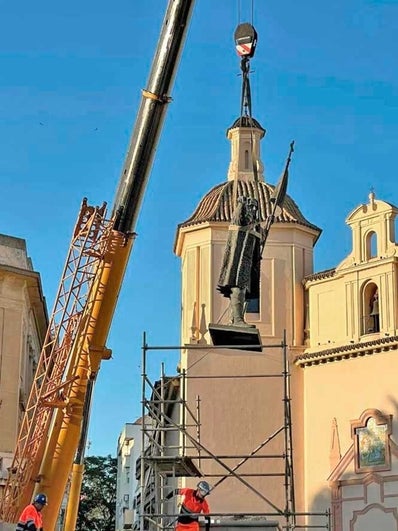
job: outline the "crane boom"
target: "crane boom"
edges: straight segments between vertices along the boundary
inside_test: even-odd
[[[103,359],[110,359],[110,350],[106,348],[106,342],[135,235],[134,231],[165,115],[194,4],[194,0],[169,0],[148,82],[147,89],[143,90],[141,102],[116,194],[111,217],[107,220],[105,207],[90,207],[84,199],[77,221],[46,338],[19,435],[16,450],[0,507],[0,519],[15,523],[24,505],[28,504],[35,489],[45,491],[51,501],[45,512],[45,531],[54,531],[58,515],[84,425],[85,411],[89,410],[86,399]],[[76,523],[72,522],[67,531],[73,531]]]
[[[194,0],[170,0],[167,9],[147,85],[147,90],[143,90],[141,103],[136,120],[130,144],[121,175],[114,203],[113,213],[116,217],[115,229],[125,233],[130,233],[134,229],[155,152],[168,103],[172,100],[169,95],[174,79],[182,50],[194,4]]]

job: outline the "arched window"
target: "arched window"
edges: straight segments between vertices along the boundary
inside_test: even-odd
[[[362,334],[371,334],[380,332],[380,317],[379,292],[378,287],[375,283],[369,282],[365,287],[363,291],[362,320]]]
[[[249,169],[249,151],[247,150],[245,150],[244,155],[244,163],[245,169]]]
[[[369,259],[377,257],[377,236],[376,232],[372,231],[370,231],[366,236],[366,259],[369,260]]]

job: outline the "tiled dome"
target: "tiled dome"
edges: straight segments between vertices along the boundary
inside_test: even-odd
[[[212,221],[227,222],[231,220],[236,201],[236,197],[243,196],[248,196],[258,199],[259,203],[259,217],[262,222],[270,215],[270,200],[275,187],[261,181],[249,180],[251,181],[238,180],[237,182],[233,181],[224,182],[211,189],[202,199],[193,214],[185,221],[177,226],[180,228],[184,227]],[[286,194],[279,216],[275,218],[275,222],[294,223],[308,227],[316,231],[320,234],[322,230],[310,223],[303,215],[294,201]],[[235,183],[237,183],[237,191],[234,190]]]
[[[263,137],[266,132],[266,131],[260,124],[256,119],[248,117],[249,116],[242,116],[238,118],[237,118],[230,128],[229,126],[227,131],[227,135],[228,137],[228,132],[232,129],[238,128],[239,127],[246,128],[250,128],[252,127],[261,131],[262,131],[262,135]]]

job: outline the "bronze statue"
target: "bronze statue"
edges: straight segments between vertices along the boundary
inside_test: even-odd
[[[255,327],[244,321],[245,301],[259,297],[259,279],[262,237],[261,230],[258,220],[258,201],[250,197],[242,196],[238,198],[237,204],[228,233],[227,241],[217,289],[226,297],[230,298],[230,325],[241,327]]]
[[[245,304],[247,300],[259,298],[260,264],[263,251],[270,229],[276,217],[277,210],[283,203],[286,193],[288,178],[288,171],[294,147],[294,140],[291,144],[283,173],[270,199],[270,213],[266,218],[264,227],[260,226],[258,211],[259,207],[257,199],[241,195],[238,199],[236,208],[232,217],[232,222],[229,228],[226,246],[217,289],[226,297],[230,298],[230,320],[229,324],[234,326],[255,328],[256,327],[245,322],[244,318]]]

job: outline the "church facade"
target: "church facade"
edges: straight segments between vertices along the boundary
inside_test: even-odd
[[[333,270],[313,273],[313,252],[321,230],[305,218],[292,198],[287,195],[269,234],[261,263],[259,299],[247,308],[246,319],[259,330],[263,350],[261,354],[239,350],[213,348],[208,326],[212,323],[228,324],[228,300],[216,290],[229,226],[237,199],[241,194],[258,200],[261,225],[267,219],[274,187],[265,181],[259,146],[265,132],[259,123],[242,117],[228,129],[227,136],[231,143],[231,158],[226,181],[215,186],[200,202],[189,219],[179,225],[174,248],[182,263],[182,308],[181,343],[201,348],[182,350],[180,367],[187,375],[185,394],[192,405],[200,398],[201,444],[214,456],[227,456],[228,468],[216,459],[201,460],[201,472],[217,487],[210,497],[212,512],[233,514],[272,514],[286,507],[283,454],[285,441],[277,436],[283,419],[285,395],[279,376],[284,370],[280,344],[285,330],[290,368],[291,419],[296,511],[302,513],[300,524],[324,527],[329,509],[334,531],[372,531],[377,528],[387,531],[398,530],[398,438],[397,415],[398,394],[396,388],[398,332],[397,327],[397,247],[394,230],[397,208],[370,195],[368,204],[361,205],[348,216],[347,223],[352,231],[352,253]],[[251,455],[260,444],[255,460],[247,459],[241,468],[238,463]],[[239,478],[227,471],[239,467]],[[260,498],[247,483],[263,494]],[[193,482],[189,478],[184,484],[191,486]]]
[[[304,280],[305,297],[307,302],[306,343],[303,353],[295,357],[294,363],[303,373],[304,427],[303,431],[306,481],[305,496],[307,504],[315,508],[328,500],[332,509],[335,530],[368,530],[373,529],[394,530],[398,528],[397,505],[398,501],[397,422],[397,393],[396,380],[398,336],[397,323],[397,245],[395,241],[395,220],[398,210],[394,206],[378,199],[371,192],[368,204],[361,205],[348,216],[347,223],[352,232],[352,252],[334,269],[308,276]]]

